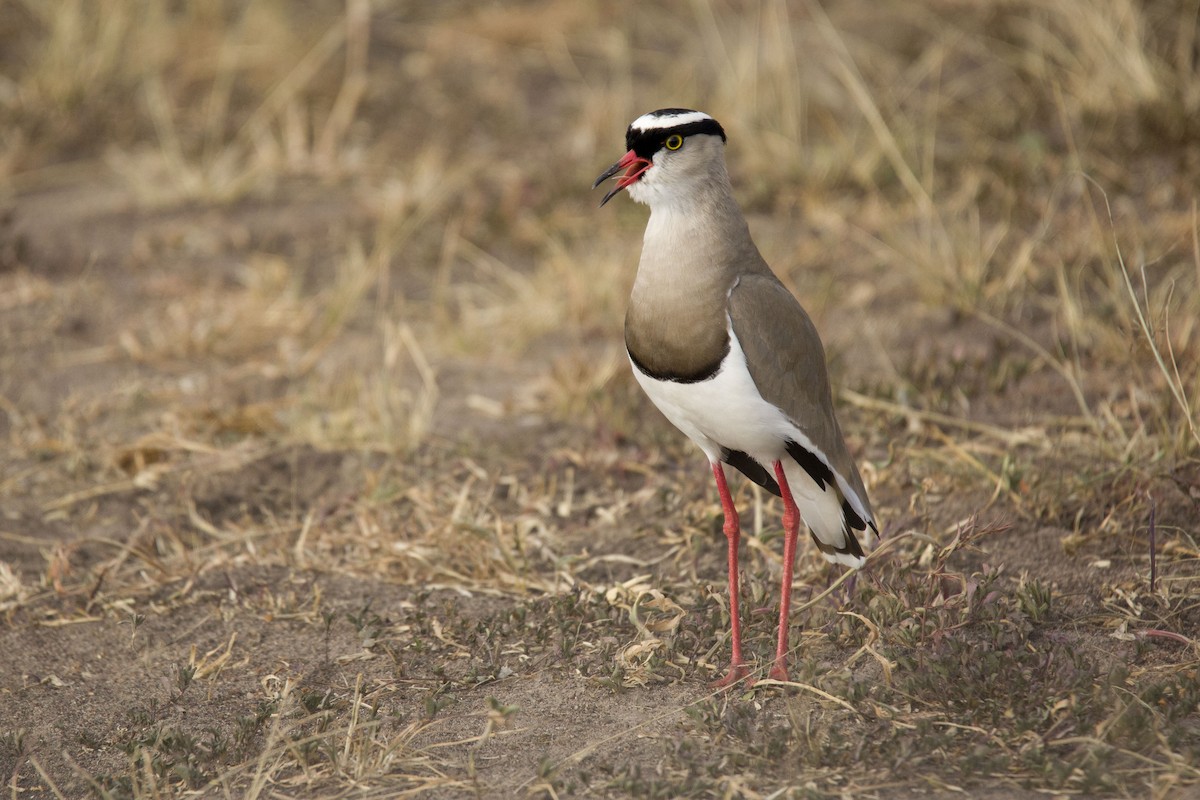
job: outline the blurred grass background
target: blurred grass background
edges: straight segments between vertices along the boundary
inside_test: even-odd
[[[505,347],[518,356],[536,336],[613,329],[636,248],[631,209],[593,215],[586,182],[618,149],[625,122],[646,109],[672,103],[711,109],[731,129],[730,157],[740,193],[751,210],[784,224],[758,235],[781,272],[801,283],[817,312],[850,296],[879,342],[904,336],[879,319],[895,303],[972,315],[1006,329],[1031,357],[1059,371],[1088,424],[1123,447],[1140,430],[1173,455],[1191,449],[1195,375],[1160,367],[1154,353],[1187,365],[1191,360],[1196,276],[1190,198],[1196,167],[1195,21],[1187,3],[892,2],[885,5],[769,2],[621,4],[558,3],[477,4],[133,2],[8,2],[4,13],[3,162],[9,193],[58,184],[88,172],[115,176],[143,208],[282,197],[291,178],[350,187],[377,224],[355,270],[373,274],[342,278],[351,296],[381,292],[375,307],[390,311],[405,298],[385,273],[442,270],[434,317],[454,329],[424,334],[471,348]],[[1086,385],[1082,355],[1133,374],[1153,398],[1139,419],[1112,419],[1111,397]],[[877,345],[873,357],[858,352],[844,367],[859,383],[891,366]],[[457,267],[473,260],[478,286],[454,280]],[[838,273],[867,276],[857,293]]]

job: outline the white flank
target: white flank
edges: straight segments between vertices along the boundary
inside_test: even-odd
[[[786,452],[786,443],[791,440],[813,453],[829,467],[828,459],[780,409],[763,399],[748,370],[744,352],[730,326],[730,350],[716,375],[705,381],[686,383],[658,380],[633,367],[635,377],[655,406],[678,428],[702,449],[711,462],[719,462],[724,448],[745,452],[773,475],[775,462],[782,460],[792,493],[805,523],[819,541],[840,549],[844,548],[849,535],[838,492],[831,486],[820,487]],[[841,491],[860,515],[866,517],[862,504],[842,476],[830,467]],[[842,553],[823,554],[829,561],[856,568],[861,567],[865,559]]]

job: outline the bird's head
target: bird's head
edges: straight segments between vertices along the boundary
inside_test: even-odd
[[[609,178],[617,177],[616,184],[601,200],[601,207],[620,191],[627,188],[635,201],[650,205],[693,190],[697,183],[707,181],[718,168],[724,174],[723,147],[726,138],[722,126],[707,113],[686,109],[669,108],[650,112],[634,120],[626,131],[626,154],[596,179],[593,189]]]

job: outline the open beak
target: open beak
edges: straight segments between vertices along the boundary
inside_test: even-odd
[[[600,208],[620,191],[638,180],[653,164],[650,160],[640,157],[631,149],[619,160],[598,177],[591,188],[596,189],[601,183],[615,175],[622,170],[628,170],[617,181],[616,185],[605,195],[600,204]]]

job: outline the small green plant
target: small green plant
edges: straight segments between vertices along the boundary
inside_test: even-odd
[[[176,679],[175,683],[176,693],[174,700],[179,701],[192,684],[196,673],[196,666],[190,663],[177,666],[176,671]]]
[[[1019,609],[1029,617],[1030,621],[1036,624],[1044,622],[1051,613],[1052,603],[1052,592],[1050,588],[1045,582],[1035,579],[1022,579],[1017,592],[1017,600]]]

